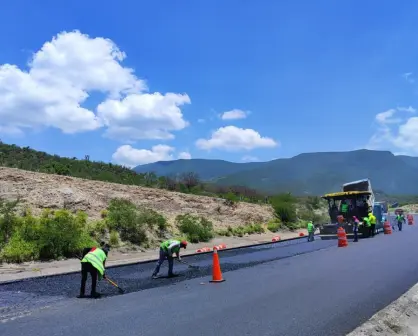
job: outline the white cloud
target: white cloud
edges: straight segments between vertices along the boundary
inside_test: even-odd
[[[154,139],[166,139],[174,137],[170,132],[184,129],[189,124],[183,118],[180,106],[190,103],[190,98],[186,95],[170,93],[146,93],[147,84],[136,76],[133,69],[121,65],[126,56],[113,41],[100,37],[92,38],[77,31],[60,33],[50,41],[45,43],[40,50],[35,53],[28,65],[29,71],[20,70],[17,66],[9,64],[0,65],[0,130],[21,130],[27,128],[55,127],[67,133],[95,130],[107,126],[107,136],[130,140],[147,138]],[[97,112],[82,106],[95,91],[101,93],[106,98],[97,106]]]
[[[221,117],[222,120],[228,120],[243,119],[247,117],[248,114],[249,113],[239,109],[232,109],[234,110],[227,111],[222,114]]]
[[[174,148],[166,145],[157,145],[152,147],[151,150],[143,149],[136,149],[129,145],[120,146],[112,156],[113,161],[117,163],[131,168],[142,164],[153,163],[152,162],[174,160],[172,153],[174,150]]]
[[[410,117],[409,115],[416,112],[416,109],[409,107],[400,107],[383,112],[376,115],[377,128],[376,131],[371,138],[367,147],[371,149],[390,149],[398,153],[410,154],[414,155],[418,154],[418,117]],[[407,112],[408,115],[403,115],[399,112]]]
[[[252,129],[245,129],[232,126],[225,126],[227,127],[222,127],[213,132],[210,139],[198,139],[196,142],[196,146],[201,149],[208,150],[216,148],[232,151],[235,150],[251,150],[255,148],[266,147],[275,147],[279,144],[274,140],[267,137],[263,137],[256,131]]]
[[[170,93],[163,95],[159,93],[153,94],[135,94],[129,95],[121,100],[108,100],[100,104],[97,109],[99,117],[103,119],[108,128],[106,135],[112,138],[117,138],[125,140],[154,139],[170,139],[174,138],[173,134],[169,131],[180,130],[188,126],[188,122],[184,121],[180,106],[191,101],[187,95],[181,95]]]
[[[397,110],[400,111],[412,113],[416,113],[416,109],[411,106],[407,107],[398,107]]]
[[[256,162],[260,161],[258,157],[252,156],[243,156],[241,160],[244,162]]]
[[[181,152],[180,154],[179,152],[178,159],[191,159],[191,154],[188,152]]]
[[[407,72],[409,73],[404,73],[402,76],[405,80],[412,84],[415,83],[415,79],[411,77],[414,74],[411,72]]]

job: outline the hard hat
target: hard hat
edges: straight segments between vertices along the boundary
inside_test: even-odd
[[[188,241],[181,241],[181,245],[185,248],[186,248],[188,243],[186,242]]]

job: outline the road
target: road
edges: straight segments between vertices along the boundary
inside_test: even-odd
[[[48,308],[30,310],[25,314],[26,305],[18,297],[33,294],[42,289],[34,283],[19,283],[0,286],[0,298],[11,298],[5,304],[19,301],[24,317],[13,320],[5,320],[0,326],[0,334],[13,336],[22,335],[73,335],[84,336],[94,334],[118,336],[139,335],[161,335],[165,334],[189,336],[206,335],[284,335],[288,336],[305,335],[337,336],[346,334],[406,291],[418,281],[418,229],[414,226],[390,235],[379,235],[372,239],[365,239],[346,248],[336,248],[336,241],[316,241],[312,243],[296,244],[283,247],[258,249],[252,253],[221,255],[222,267],[227,269],[234,265],[228,272],[224,272],[225,282],[217,284],[208,284],[208,277],[177,281],[168,286],[168,279],[163,280],[161,286],[145,290],[146,284],[145,275],[136,274],[122,268],[112,270],[129,285],[135,283],[134,276],[138,276],[145,286],[136,291],[132,286],[129,294],[108,297],[100,300],[79,300],[68,297],[70,292],[58,279],[49,280],[43,293],[37,293],[36,299],[44,298]],[[207,256],[195,262],[202,265],[208,262]],[[71,285],[78,279],[75,275],[67,278]],[[52,297],[59,298],[54,301],[47,301]],[[289,252],[298,250],[304,254]],[[274,260],[262,264],[262,260]],[[193,274],[184,278],[198,276]],[[58,290],[64,290],[59,296]]]

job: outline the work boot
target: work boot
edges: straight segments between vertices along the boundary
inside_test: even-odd
[[[172,273],[170,274],[168,274],[168,278],[171,278],[179,276],[177,275],[179,274]]]
[[[101,294],[96,292],[94,293],[92,293],[91,296],[92,298],[96,299],[101,297]]]
[[[153,273],[152,278],[153,279],[158,279],[158,275],[154,275]]]

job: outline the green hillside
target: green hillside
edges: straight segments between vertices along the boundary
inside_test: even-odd
[[[141,185],[145,184],[144,175],[136,173],[130,169],[110,163],[98,162],[94,162],[87,160],[80,160],[76,158],[67,158],[56,155],[51,155],[47,153],[35,150],[28,147],[21,147],[14,145],[5,144],[0,142],[0,166],[6,167],[15,168],[44,173],[48,173],[78,177],[88,179],[125,184],[132,184]]]
[[[418,157],[396,156],[387,151],[357,150],[348,152],[330,152],[301,154],[289,159],[280,159],[252,165],[245,163],[231,165],[230,173],[223,173],[216,160],[189,160],[189,166],[194,168],[193,171],[205,178],[208,167],[214,172],[220,172],[217,176],[213,175],[209,178],[217,180],[217,184],[226,186],[231,185],[243,185],[270,194],[289,191],[298,195],[317,195],[340,190],[343,183],[364,178],[370,178],[374,189],[381,190],[388,194],[407,195],[418,194]],[[182,163],[178,161],[172,161],[162,175],[176,174],[182,170]],[[143,172],[156,170],[160,163],[156,163],[137,169]],[[232,169],[238,169],[232,173]]]
[[[156,175],[163,176],[177,175],[189,172],[196,172],[202,180],[209,181],[240,172],[247,171],[254,169],[264,167],[262,166],[268,163],[261,162],[247,163],[237,163],[220,160],[214,160],[198,159],[186,160],[180,159],[182,160],[168,161],[161,161],[154,163],[137,166],[133,169],[138,173],[154,172]]]

